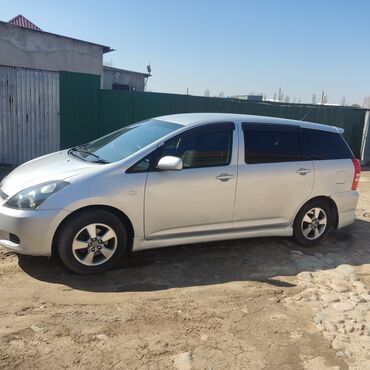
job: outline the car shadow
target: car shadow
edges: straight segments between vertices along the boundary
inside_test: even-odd
[[[34,278],[44,282],[64,285],[77,290],[96,292],[121,292],[154,291],[173,288],[192,287],[219,284],[236,281],[257,281],[280,287],[294,287],[295,285],[276,278],[278,276],[293,276],[303,271],[316,271],[322,269],[332,269],[342,264],[357,265],[370,263],[370,217],[369,222],[362,220],[358,220],[351,226],[331,233],[321,245],[309,249],[301,247],[289,238],[269,238],[247,239],[163,248],[132,253],[119,267],[111,271],[96,275],[82,276],[72,273],[64,267],[58,258],[50,259],[41,257],[19,256],[19,265],[24,272]]]

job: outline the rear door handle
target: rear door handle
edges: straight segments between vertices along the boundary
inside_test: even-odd
[[[297,173],[301,175],[305,175],[312,172],[310,171],[312,170],[305,168],[300,168],[296,170],[296,174]]]
[[[220,181],[225,182],[229,180],[234,178],[235,176],[231,174],[223,173],[221,173],[221,174],[215,177],[215,179],[220,180]]]

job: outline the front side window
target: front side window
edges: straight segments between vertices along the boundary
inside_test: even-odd
[[[301,150],[300,139],[298,130],[260,129],[252,129],[244,128],[245,156],[245,162],[249,164],[260,163],[269,163],[295,161],[300,161],[302,157]]]
[[[232,137],[233,131],[229,128],[222,128],[221,125],[215,124],[213,129],[201,130],[194,129],[194,131],[179,136],[166,142],[161,149],[161,157],[170,156],[180,157],[183,162],[183,168],[193,168],[217,166],[222,166],[227,165],[231,162],[232,146]]]
[[[153,119],[130,125],[87,144],[75,147],[70,150],[70,153],[79,157],[87,161],[97,162],[99,160],[103,163],[109,163],[118,161],[123,159],[161,138],[182,127],[182,125]]]

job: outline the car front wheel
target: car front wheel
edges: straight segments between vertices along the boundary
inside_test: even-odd
[[[57,238],[57,246],[59,254],[64,264],[71,270],[80,274],[91,274],[106,271],[116,266],[122,259],[127,249],[128,243],[128,235],[126,230],[120,219],[109,211],[90,209],[74,215],[63,224],[61,229]]]

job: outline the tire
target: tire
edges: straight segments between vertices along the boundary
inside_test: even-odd
[[[309,202],[303,206],[296,216],[293,227],[293,237],[298,243],[305,247],[313,247],[317,245],[326,238],[333,226],[333,216],[332,211],[329,205],[325,200],[318,199]],[[326,224],[324,224],[326,219]]]
[[[74,272],[85,275],[103,272],[111,269],[119,264],[122,260],[126,251],[128,250],[128,233],[125,227],[119,218],[110,212],[105,210],[90,209],[77,214],[71,217],[61,228],[57,237],[57,247],[59,255],[65,266]]]

